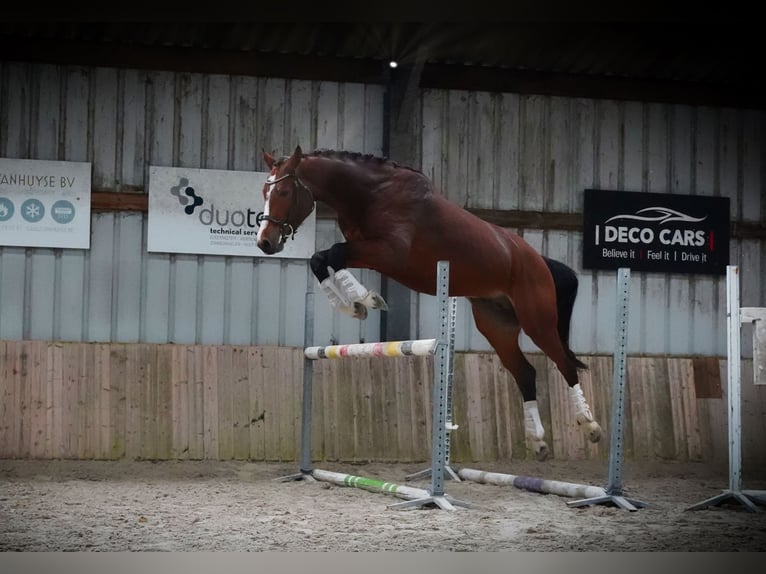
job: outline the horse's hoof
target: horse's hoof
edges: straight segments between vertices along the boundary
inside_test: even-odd
[[[546,460],[549,456],[550,452],[548,445],[544,442],[538,442],[534,444],[534,450],[536,459],[541,462]]]
[[[366,307],[360,302],[354,302],[353,305],[354,311],[352,316],[357,319],[362,320],[366,319],[368,315],[368,311]]]
[[[595,443],[599,442],[601,438],[602,434],[602,430],[599,424],[594,421],[590,421],[592,422],[585,423],[588,433],[588,437],[591,443]]]
[[[389,309],[387,304],[380,294],[375,291],[369,291],[367,296],[364,298],[363,302],[365,306],[371,309],[379,309],[382,311],[388,311]]]

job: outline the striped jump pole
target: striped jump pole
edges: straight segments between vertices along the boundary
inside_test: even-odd
[[[437,294],[440,316],[440,328],[439,337],[431,339],[323,346],[313,346],[313,294],[307,294],[304,345],[304,368],[300,472],[277,480],[321,480],[347,486],[354,486],[380,492],[396,494],[407,499],[403,502],[389,505],[389,508],[400,509],[431,505],[447,510],[454,510],[455,506],[474,507],[472,504],[452,498],[444,492],[443,483],[448,449],[447,432],[451,422],[448,377],[451,366],[448,354],[449,349],[449,261],[439,261],[437,267]],[[338,473],[313,468],[311,457],[311,405],[313,370],[313,363],[317,360],[359,357],[377,357],[381,358],[434,355],[434,381],[432,397],[432,430],[431,485],[429,490],[415,489],[377,480]]]
[[[381,357],[424,356],[433,354],[437,345],[437,339],[426,339],[424,340],[415,340],[388,342],[381,342],[369,343],[307,347],[304,352],[306,358],[314,360],[323,359],[337,359],[349,357]]]
[[[553,494],[565,497],[593,498],[607,496],[604,488],[568,482],[507,474],[481,471],[473,469],[463,468],[458,471],[460,478],[480,483],[504,486],[512,486],[521,489],[543,494]]]
[[[429,492],[424,489],[417,488],[391,483],[383,480],[364,477],[318,469],[314,469],[312,473],[313,477],[318,480],[333,483],[340,486],[345,486],[358,488],[377,493],[390,494],[408,500],[416,500],[425,498],[429,496]]]

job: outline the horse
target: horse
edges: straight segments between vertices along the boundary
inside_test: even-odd
[[[372,269],[415,291],[435,295],[437,261],[450,261],[448,294],[469,300],[475,325],[498,354],[503,366],[511,373],[523,397],[526,443],[540,461],[550,455],[536,400],[536,372],[518,346],[521,329],[554,362],[568,385],[570,404],[577,421],[592,443],[601,440],[601,429],[585,399],[577,371],[586,368],[569,347],[570,321],[579,283],[575,272],[564,263],[542,256],[520,236],[507,229],[481,219],[441,195],[422,172],[381,157],[349,151],[318,150],[305,154],[298,145],[292,154],[278,159],[263,149],[263,159],[270,172],[263,187],[264,210],[257,217],[257,246],[268,256],[279,252],[320,201],[336,211],[337,221],[345,240],[313,254],[308,264],[334,309],[365,320],[369,310],[389,308],[380,294],[361,285],[348,268]]]

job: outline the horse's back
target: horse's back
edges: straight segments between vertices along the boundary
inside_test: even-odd
[[[482,219],[441,196],[435,195],[425,202],[425,206],[413,220],[413,236],[407,258],[402,258],[402,273],[407,276],[399,281],[419,291],[432,292],[435,284],[435,263],[439,260],[450,261],[451,289],[453,295],[490,298],[504,295],[511,296],[513,290],[521,288],[538,288],[545,292],[551,291],[553,287],[549,269],[544,259],[524,238],[510,230]],[[410,277],[417,277],[416,286],[409,281]]]

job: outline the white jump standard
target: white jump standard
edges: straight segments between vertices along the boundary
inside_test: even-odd
[[[352,486],[386,494],[391,494],[408,499],[403,502],[392,504],[387,508],[400,509],[431,505],[447,510],[454,510],[456,506],[471,507],[476,505],[455,499],[445,494],[443,485],[446,462],[448,415],[448,373],[450,365],[448,358],[448,332],[449,326],[448,311],[449,262],[439,260],[437,270],[437,292],[440,314],[440,336],[435,339],[340,345],[318,347],[310,345],[314,330],[313,311],[313,293],[307,293],[304,356],[304,371],[301,440],[301,460],[299,473],[283,477],[277,480],[323,480],[346,486]],[[317,360],[357,357],[391,357],[434,354],[434,383],[432,397],[432,430],[431,485],[429,490],[415,489],[375,479],[330,472],[313,468],[311,453],[311,418],[313,363]]]
[[[719,505],[725,502],[739,503],[751,512],[762,512],[758,505],[766,505],[766,491],[742,490],[741,459],[741,322],[753,322],[755,327],[753,331],[753,342],[755,350],[753,359],[754,383],[766,373],[759,372],[759,362],[764,355],[761,346],[766,344],[766,308],[740,308],[739,267],[729,265],[727,269],[726,281],[727,293],[727,366],[729,461],[729,488],[720,494],[691,506],[686,510],[696,510]]]
[[[450,460],[451,458],[451,432],[459,427],[453,422],[452,390],[454,375],[455,326],[456,322],[457,297],[449,297],[448,330],[448,349],[446,354],[448,363],[447,372],[446,387],[445,391],[447,404],[446,409],[446,417],[445,454],[444,474],[445,478],[460,482],[461,480],[457,472],[452,469]],[[431,467],[411,474],[405,477],[405,481],[409,481],[429,477],[431,473]]]
[[[617,299],[618,303],[615,328],[616,342],[614,356],[611,423],[610,433],[609,476],[605,495],[567,502],[568,506],[575,507],[598,504],[604,504],[613,505],[632,512],[649,505],[645,502],[625,497],[623,493],[622,482],[624,398],[625,390],[628,322],[629,316],[630,274],[630,268],[619,268],[617,275]]]

